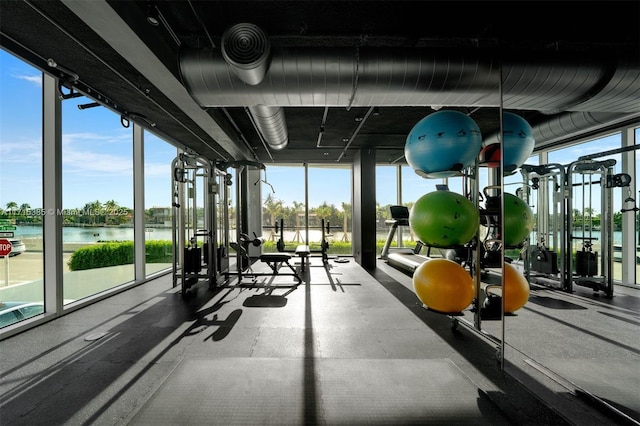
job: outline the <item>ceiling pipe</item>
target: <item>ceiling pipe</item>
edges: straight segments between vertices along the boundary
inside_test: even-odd
[[[477,50],[453,54],[424,49],[360,48],[357,57],[353,48],[273,48],[268,72],[262,83],[251,85],[238,80],[225,61],[208,49],[185,50],[181,53],[180,66],[183,81],[189,92],[201,106],[209,107],[253,105],[311,107],[426,106],[445,107],[498,107],[501,101],[506,109],[556,112],[564,107],[564,111],[640,113],[640,60],[626,61],[590,55],[572,56],[555,52],[522,58],[512,57],[499,58]],[[499,92],[500,75],[499,62],[502,66],[503,100]],[[353,84],[357,76],[358,86],[354,96]]]
[[[273,107],[261,105],[249,106],[248,109],[253,119],[255,126],[269,146],[271,148],[276,151],[280,151],[286,147],[288,143],[288,132],[285,117],[282,108],[278,107]]]
[[[251,86],[259,85],[263,80],[269,68],[271,47],[268,37],[258,26],[248,23],[239,23],[226,30],[223,35],[221,45],[222,56],[232,73],[245,84]],[[284,149],[288,143],[288,132],[283,110],[279,107],[256,103],[246,104],[256,129],[270,148],[276,151]]]
[[[628,113],[570,112],[551,116],[545,120],[532,124],[533,136],[536,142],[536,150],[538,150],[552,146],[557,143],[571,139],[580,137],[590,133],[596,133],[600,131],[605,127],[613,127],[617,126],[640,119],[640,113]],[[483,135],[483,144],[488,145],[499,142],[498,131],[487,135]]]
[[[230,67],[233,73],[241,80],[247,84],[254,86],[261,83],[269,67],[270,51],[270,42],[266,35],[260,28],[255,25],[247,23],[242,23],[232,26],[223,33],[221,50],[223,58]]]
[[[549,114],[549,119],[538,125],[532,122],[537,144],[551,143],[562,135],[573,134],[638,116],[640,112],[640,60],[592,56],[573,56],[555,52],[523,57],[510,56],[500,59],[476,50],[454,54],[423,49],[408,49],[360,48],[356,54],[353,48],[272,48],[268,75],[258,84],[242,83],[226,63],[209,49],[183,50],[180,59],[180,67],[184,83],[192,97],[203,107],[244,106],[274,107],[269,111],[284,122],[284,113],[273,113],[281,107],[319,107],[421,106],[442,107],[498,107],[501,103],[505,109],[526,111],[531,110]],[[499,86],[502,73],[502,101]],[[357,80],[358,84],[355,91],[353,82]]]

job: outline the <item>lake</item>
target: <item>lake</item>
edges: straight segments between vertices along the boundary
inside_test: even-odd
[[[70,242],[120,241],[133,240],[134,236],[134,229],[130,227],[63,227],[63,242]],[[14,233],[16,238],[43,238],[42,226],[18,226]],[[172,228],[147,228],[146,237],[151,240],[172,240]],[[622,244],[622,232],[616,230],[613,234],[614,244]],[[310,231],[310,238],[313,240],[319,240],[321,236],[319,231]],[[600,231],[593,231],[591,235],[599,240],[600,236]],[[386,239],[387,234],[379,232],[378,239]],[[573,236],[580,236],[582,231],[575,231]],[[292,240],[295,240],[293,232],[291,236],[284,235]],[[533,233],[531,243],[535,244],[534,234]],[[264,236],[268,237],[269,231],[265,230]],[[341,233],[334,232],[334,236],[341,235]],[[304,230],[299,233],[304,237]],[[232,231],[230,236],[234,237],[234,231]],[[407,233],[404,237],[408,237]]]

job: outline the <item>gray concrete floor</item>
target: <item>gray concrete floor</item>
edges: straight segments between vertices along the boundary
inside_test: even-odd
[[[291,276],[260,277],[254,286],[250,278],[212,291],[201,281],[183,298],[180,288],[171,288],[171,277],[167,275],[0,342],[0,425],[141,424],[517,424],[536,425],[567,424],[596,425],[625,424],[624,420],[581,398],[532,361],[535,356],[515,350],[504,353],[507,359],[503,370],[495,357],[495,344],[467,326],[453,329],[450,317],[425,310],[411,289],[411,278],[381,262],[374,272],[365,271],[353,261],[323,265],[320,258],[312,258],[303,283],[296,287]],[[527,319],[523,314],[506,321]],[[632,350],[628,362],[638,359]]]

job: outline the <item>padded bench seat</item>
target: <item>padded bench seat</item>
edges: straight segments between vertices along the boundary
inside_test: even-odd
[[[288,262],[292,257],[290,254],[286,253],[263,253],[265,254],[260,255],[260,260],[265,263],[276,262]]]
[[[307,261],[307,259],[311,252],[309,246],[307,245],[298,245],[295,250],[295,254],[301,258],[301,271],[305,272],[305,268]]]
[[[299,275],[295,269],[290,263],[292,255],[288,253],[265,253],[259,256],[259,260],[264,263],[268,264],[272,271],[273,271],[272,275],[280,275],[279,271],[282,264],[286,265],[292,272],[288,275],[293,275],[298,281],[298,283],[302,282],[302,279]]]

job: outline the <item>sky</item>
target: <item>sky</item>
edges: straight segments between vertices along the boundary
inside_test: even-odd
[[[82,208],[87,202],[115,200],[122,207],[133,207],[132,126],[124,128],[118,115],[103,107],[81,110],[76,106],[93,102],[90,98],[81,97],[62,101],[63,125],[62,129],[63,171],[63,208]],[[0,165],[0,207],[6,207],[7,202],[15,202],[19,205],[28,204],[33,208],[42,207],[42,142],[41,103],[42,91],[42,76],[37,69],[5,52],[0,49]],[[176,154],[175,148],[145,131],[145,196],[147,207],[171,205],[169,164]]]
[[[132,127],[124,128],[118,115],[103,107],[80,110],[78,104],[92,103],[91,99],[81,97],[62,101],[63,179],[63,208],[81,208],[89,202],[114,200],[122,207],[133,207]],[[42,79],[40,71],[0,49],[0,169],[0,208],[5,208],[7,203],[28,204],[33,208],[42,207],[41,141],[42,137],[41,111]],[[171,205],[170,163],[176,154],[176,148],[145,131],[145,203],[147,208]],[[309,206],[314,207],[326,202],[340,208],[343,202],[350,202],[350,170],[337,164],[332,167],[309,167]],[[295,201],[304,202],[304,172],[302,168],[267,165],[266,171],[261,172],[263,200],[270,195],[289,206]],[[620,146],[619,136],[611,136],[586,144],[564,148],[549,154],[549,162],[567,164],[582,155],[610,150]],[[402,193],[403,202],[415,201],[421,196],[434,190],[441,179],[425,179],[417,175],[408,167],[404,167]],[[377,202],[381,205],[396,204],[395,167],[379,167],[376,174],[377,186]],[[506,191],[514,193],[521,176],[519,172],[505,179]],[[461,179],[449,179],[450,189],[461,192]],[[481,189],[486,183],[486,176],[480,179]],[[617,200],[621,198],[621,191],[617,191]],[[529,164],[538,164],[533,158]],[[616,173],[621,171],[618,163]]]

